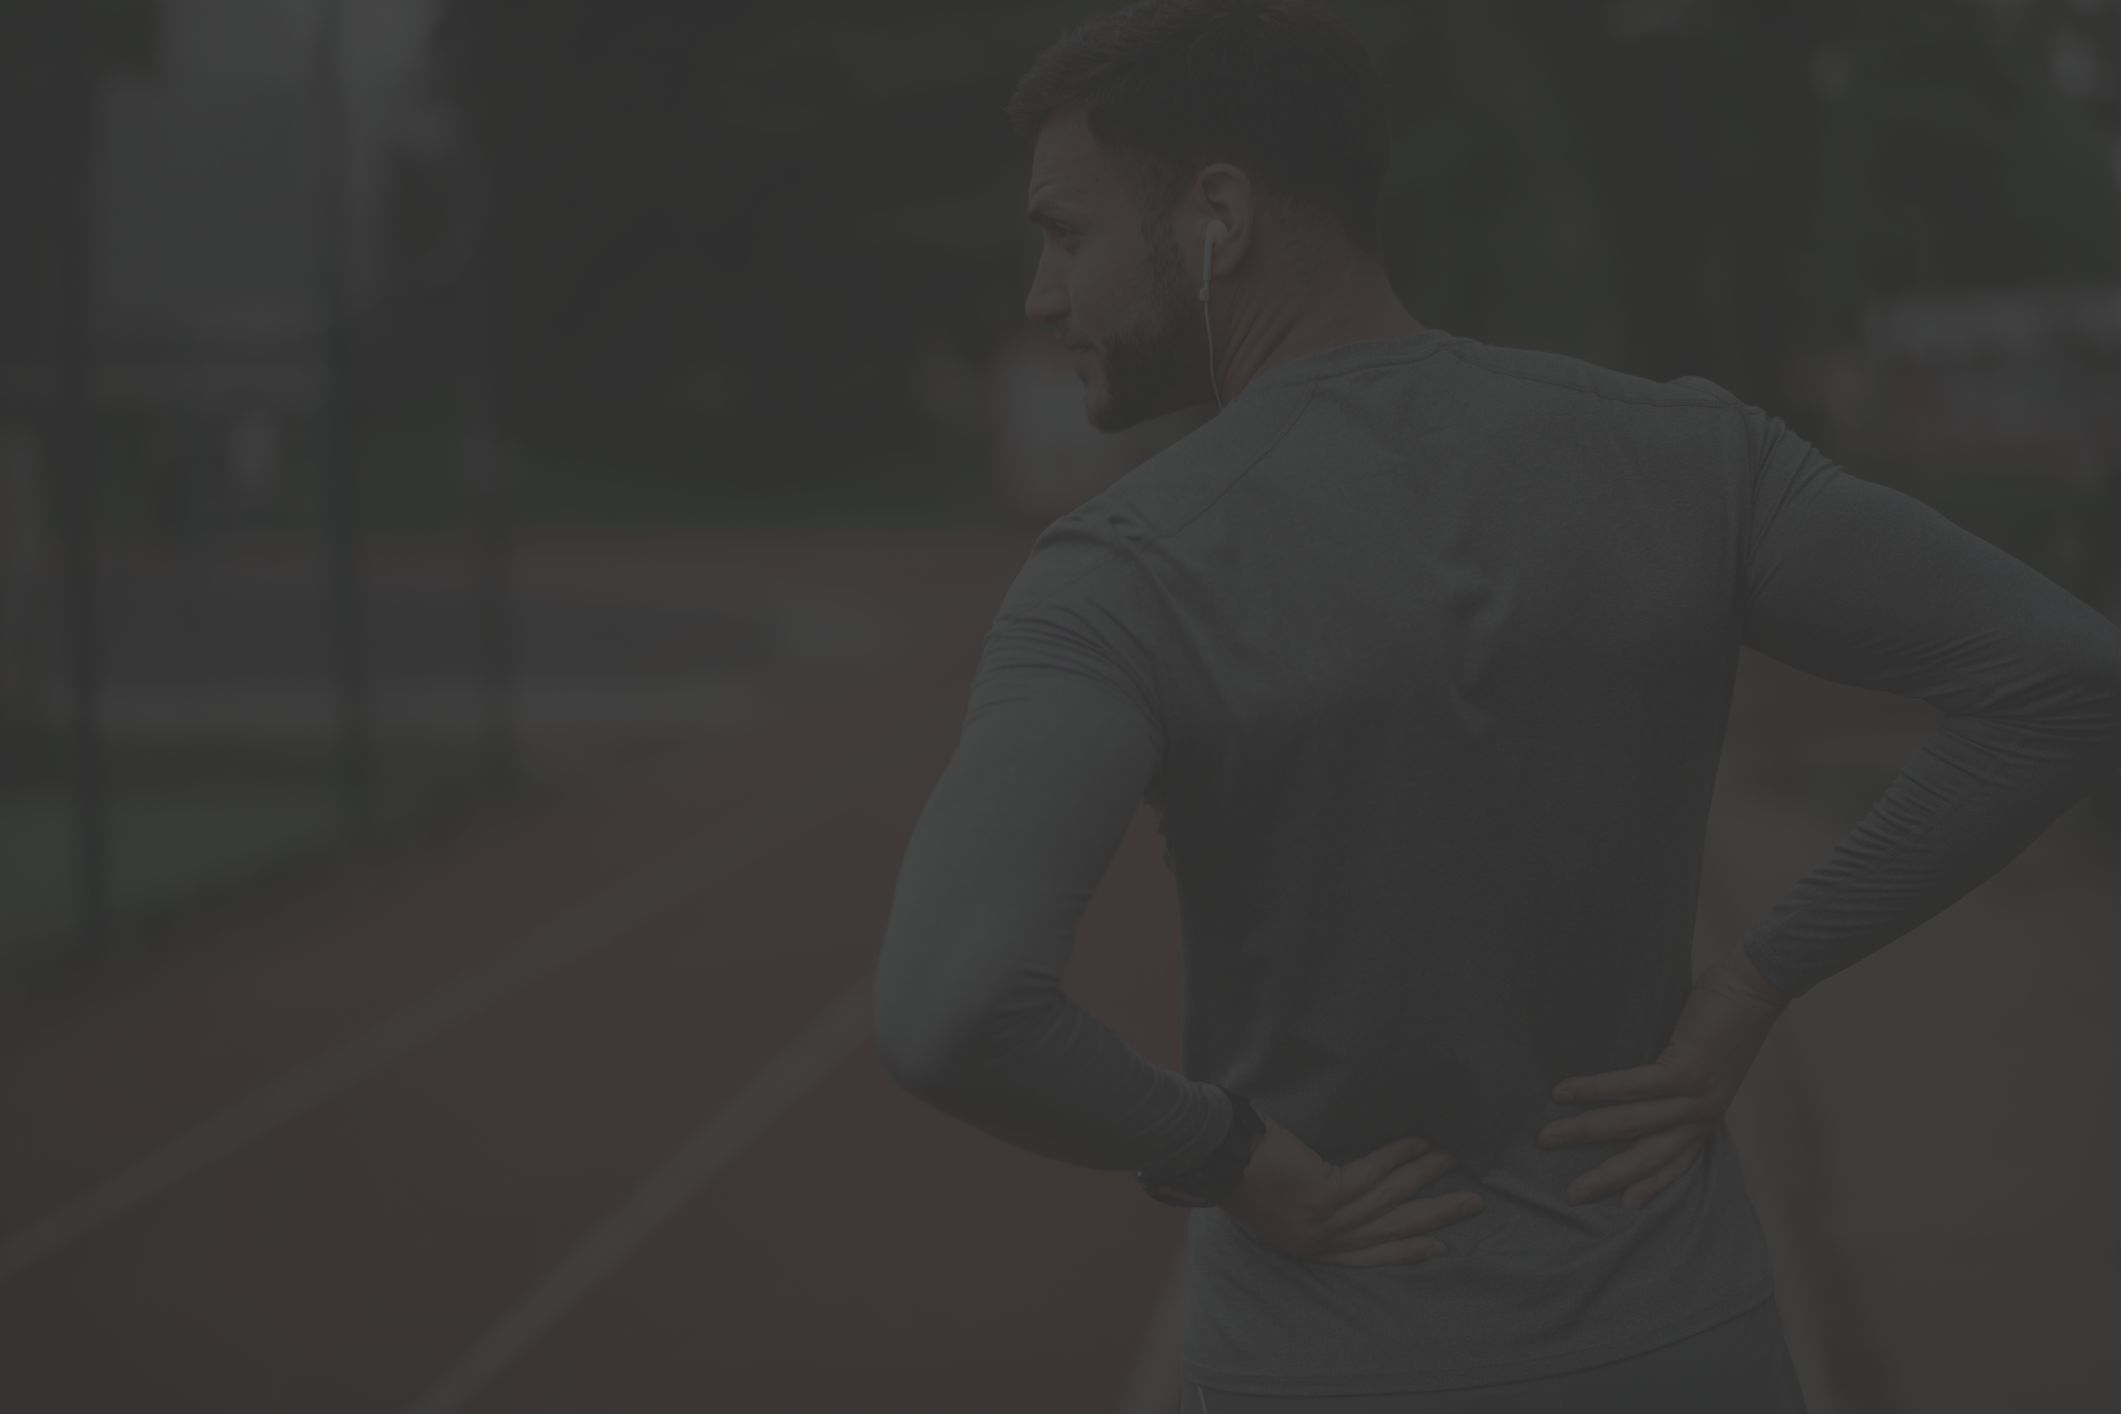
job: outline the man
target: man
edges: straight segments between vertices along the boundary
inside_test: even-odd
[[[1029,217],[1050,239],[1025,314],[1078,356],[1090,424],[1108,435],[1206,400],[1234,399],[1260,373],[1303,354],[1343,344],[1420,334],[1424,327],[1403,307],[1377,258],[1269,188],[1257,187],[1241,168],[1218,162],[1200,173],[1196,226],[1220,218],[1230,234],[1215,247],[1209,274],[1224,278],[1227,321],[1221,351],[1211,360],[1209,330],[1193,288],[1200,272],[1166,221],[1142,223],[1124,162],[1109,163],[1080,103],[1051,118],[1034,155]]]
[[[1773,1294],[1773,1270],[1721,1117],[1780,1009],[1955,901],[2017,854],[2121,758],[2121,631],[2058,586],[1910,498],[1847,474],[1775,418],[1697,376],[1661,382],[1425,328],[1400,305],[1382,268],[1378,214],[1388,144],[1379,82],[1356,42],[1313,5],[1262,0],[1149,0],[1091,22],[1040,57],[1010,105],[1018,131],[1034,138],[1028,213],[1047,236],[1025,313],[1077,351],[1088,419],[1107,432],[1210,399],[1219,413],[1045,531],[985,638],[959,746],[910,838],[875,979],[875,1032],[891,1073],[922,1099],[1023,1148],[1090,1168],[1133,1170],[1149,1197],[1190,1207],[1184,1409],[1801,1411]],[[1861,825],[1716,967],[1689,984],[1696,881],[1738,657],[1746,645],[1815,674],[1927,700],[1946,721]],[[1183,1074],[1150,1065],[1059,989],[1076,922],[1142,799],[1160,811],[1186,938]]]

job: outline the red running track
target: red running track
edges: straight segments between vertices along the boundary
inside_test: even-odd
[[[408,1411],[1116,1410],[1135,1375],[1183,1240],[1184,1214],[1143,1200],[1126,1175],[1074,1169],[1006,1146],[928,1109],[892,1084],[870,1042],[865,993],[907,836],[953,746],[983,631],[1032,540],[801,545],[760,540],[667,547],[672,561],[826,581],[898,604],[926,628],[925,649],[879,669],[825,671],[789,684],[778,714],[261,906],[37,1026],[0,1061],[0,1407],[37,1414],[119,1411]],[[1178,1063],[1177,914],[1151,814],[1143,811],[1086,913],[1067,989],[1158,1064]],[[550,554],[558,573],[598,573],[594,551]],[[634,550],[624,565],[651,575],[657,557]]]

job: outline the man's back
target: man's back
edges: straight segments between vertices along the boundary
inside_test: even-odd
[[[1477,1188],[1486,1209],[1438,1234],[1450,1251],[1420,1264],[1359,1267],[1297,1260],[1263,1246],[1215,1207],[1192,1211],[1185,1376],[1209,1387],[1268,1394],[1386,1392],[1486,1384],[1578,1369],[1678,1340],[1767,1300],[1773,1271],[1728,1135],[1719,1125],[1696,1164],[1644,1209],[1565,1202],[1567,1183],[1625,1145],[1537,1149],[1557,1080],[1647,1064],[1661,1049],[1689,992],[1696,882],[1739,652],[1746,643],[1837,680],[1924,696],[1951,715],[1871,818],[1749,938],[1749,956],[1790,997],[1931,916],[2014,855],[2121,755],[2121,632],[2061,589],[1912,500],[1845,474],[1782,425],[1700,378],[1657,384],[1558,355],[1492,347],[1433,328],[1407,338],[1337,346],[1270,368],[1221,414],[1046,531],[997,614],[972,691],[967,726],[1047,673],[1091,680],[1158,730],[1152,787],[1176,879],[1185,953],[1183,1073],[1238,1090],[1336,1165],[1417,1134],[1461,1162],[1423,1196]],[[1141,1064],[1109,1033],[1016,1052],[1050,1086],[1112,1087]],[[1025,993],[1051,980],[1026,956]]]

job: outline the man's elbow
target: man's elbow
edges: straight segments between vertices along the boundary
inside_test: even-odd
[[[945,1083],[965,1050],[969,1028],[941,1021],[925,1013],[887,1006],[879,994],[872,997],[872,1035],[888,1075],[903,1088],[916,1092],[931,1090]]]

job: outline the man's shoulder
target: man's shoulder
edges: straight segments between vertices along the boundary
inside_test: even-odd
[[[1180,436],[1050,527],[1039,543],[1043,584],[1079,579],[1090,566],[1125,577],[1129,562],[1160,538],[1192,523],[1243,477],[1280,458],[1313,456],[1303,437],[1305,411],[1313,402],[1310,384],[1291,384],[1260,400],[1241,403]],[[1547,427],[1592,416],[1610,423],[1612,410],[1638,411],[1648,436],[1677,435],[1699,425],[1684,409],[1723,412],[1742,405],[1729,391],[1702,376],[1686,375],[1663,381],[1617,369],[1577,354],[1488,343],[1456,336],[1439,350],[1451,357],[1424,361],[1425,380],[1440,366],[1453,370],[1425,387],[1451,415],[1470,426]]]
[[[1515,347],[1462,338],[1447,346],[1460,365],[1474,374],[1618,402],[1658,406],[1730,407],[1736,401],[1728,391],[1697,374],[1662,380],[1627,372],[1584,356],[1561,351]]]
[[[1126,502],[1106,493],[1051,521],[1036,540],[1004,594],[995,622],[1079,611],[1091,605],[1124,601],[1134,590],[1133,549],[1153,534],[1142,520],[1128,511]]]

